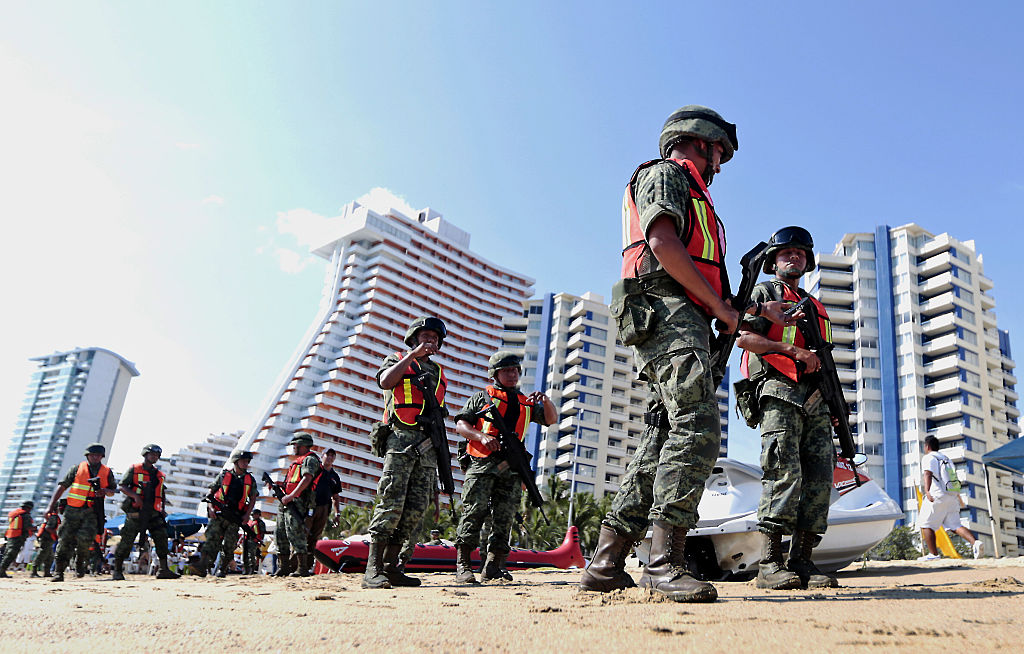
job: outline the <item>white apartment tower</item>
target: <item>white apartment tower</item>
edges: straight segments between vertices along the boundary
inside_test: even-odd
[[[346,502],[369,503],[375,494],[383,462],[370,453],[369,429],[382,416],[383,400],[375,375],[385,355],[407,349],[402,340],[409,324],[419,316],[434,315],[444,320],[450,334],[436,360],[443,366],[448,380],[447,403],[451,415],[486,384],[487,358],[500,347],[502,318],[521,314],[523,301],[532,294],[533,279],[488,261],[469,249],[470,235],[428,208],[409,214],[394,197],[389,206],[375,210],[352,201],[331,224],[331,234],[312,253],[329,261],[319,313],[280,377],[254,426],[236,448],[255,452],[252,468],[258,479],[262,471],[280,471],[288,466],[287,443],[299,427],[313,432],[317,447],[337,449],[336,467],[344,488],[342,495]],[[264,502],[265,513],[276,514],[277,502]],[[457,490],[461,487],[462,474],[457,465],[454,469]],[[450,446],[454,446],[457,437],[450,431]]]
[[[169,513],[186,513],[206,516],[206,506],[201,500],[209,493],[210,486],[227,463],[230,455],[244,434],[243,430],[232,433],[210,434],[205,440],[183,448],[168,459],[168,464],[164,469],[167,475],[165,489]]]
[[[503,347],[521,353],[524,358],[521,387],[527,391],[538,390],[548,394],[559,411],[559,423],[543,428],[534,424],[527,438],[527,448],[533,454],[538,486],[554,474],[571,483],[575,477],[575,491],[592,493],[597,497],[616,492],[644,428],[643,415],[647,408],[647,384],[638,380],[631,349],[618,342],[616,326],[602,297],[589,292],[579,296],[559,292],[528,301],[519,316],[506,318],[502,335]],[[721,456],[726,456],[728,425],[728,381],[727,377],[718,391],[722,428]]]
[[[30,359],[39,364],[31,378],[8,452],[0,471],[0,513],[6,514],[26,501],[33,501],[39,516],[44,512],[59,479],[70,465],[83,460],[85,448],[92,442],[101,442],[110,451],[130,381],[139,374],[134,364],[112,351],[100,348],[78,348]]]
[[[1020,476],[994,471],[990,473],[995,530],[988,510],[981,455],[1019,436],[1016,381],[1007,332],[998,330],[992,281],[984,276],[983,260],[972,241],[959,241],[947,234],[933,235],[914,223],[892,228],[881,226],[873,233],[847,233],[832,254],[818,254],[818,269],[807,277],[807,288],[826,305],[832,320],[835,358],[852,412],[851,421],[861,451],[869,456],[867,473],[884,485],[887,493],[903,505],[908,525],[917,517],[916,487],[920,484],[920,463],[925,435],[938,437],[943,452],[953,460],[964,483],[962,524],[981,535],[990,553],[995,536],[1000,554],[1015,556],[1024,549],[1024,481]]]

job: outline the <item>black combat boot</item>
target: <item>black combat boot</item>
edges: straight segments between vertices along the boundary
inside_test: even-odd
[[[180,575],[170,569],[166,556],[159,556],[159,570],[156,576],[157,579],[176,579],[180,578]]]
[[[477,584],[478,582],[474,574],[471,558],[471,553],[474,548],[468,545],[456,545],[457,556],[456,563],[456,582],[462,584]]]
[[[392,587],[416,587],[421,585],[421,579],[406,575],[402,570],[399,561],[402,548],[402,543],[396,544],[388,544],[384,550],[383,561],[383,571]]]
[[[811,560],[812,551],[820,539],[816,534],[805,531],[797,530],[792,537],[790,554],[787,569],[798,576],[802,588],[812,589],[829,588],[838,588],[838,579],[834,576],[820,571]]]
[[[51,577],[51,574],[49,566],[47,566],[42,575],[42,577],[46,578],[47,577]]]
[[[500,581],[504,579],[502,571],[507,554],[499,554],[488,552],[486,559],[481,571],[481,583],[486,583],[494,581]]]
[[[64,570],[66,566],[66,563],[62,563],[58,561],[55,568],[54,573],[50,580],[52,582],[64,582]]]
[[[40,576],[37,570],[34,566],[30,574],[31,577],[38,577]]]
[[[6,568],[0,568],[0,578],[10,578],[10,577],[7,573]]]
[[[112,581],[121,581],[125,580],[123,572],[123,559],[115,557],[112,575]]]
[[[673,526],[663,521],[654,521],[649,561],[640,580],[639,585],[661,594],[677,602],[714,602],[717,598],[717,591],[713,585],[696,579],[690,575],[685,566],[684,550],[687,528]]]
[[[295,556],[289,554],[289,555],[281,557],[281,565],[275,576],[280,577],[287,577],[297,569],[297,562]]]
[[[623,536],[610,526],[602,525],[600,530],[599,541],[593,558],[582,574],[580,586],[583,590],[602,592],[635,587],[634,579],[625,571],[625,561],[634,546],[634,541],[627,536]]]
[[[310,568],[310,554],[295,554],[296,562],[296,569],[288,576],[293,577],[307,577],[311,575]]]
[[[799,577],[785,567],[781,532],[762,532],[762,538],[761,559],[759,565],[759,570],[756,580],[756,586],[763,589],[780,590],[798,589],[802,586]]]
[[[194,554],[189,560],[190,571],[194,575],[204,578],[207,576],[209,569],[209,562],[205,554]]]
[[[391,588],[391,584],[384,572],[383,556],[384,554],[384,544],[376,541],[369,542],[369,549],[364,577],[361,583],[362,588],[373,589],[382,589]]]

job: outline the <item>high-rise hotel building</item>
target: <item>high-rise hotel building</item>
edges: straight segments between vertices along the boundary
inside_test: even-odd
[[[335,465],[343,484],[342,496],[346,502],[367,503],[373,499],[383,462],[370,453],[369,432],[373,422],[382,419],[383,399],[375,375],[385,355],[408,349],[403,340],[408,325],[417,317],[434,314],[446,323],[449,335],[436,359],[444,368],[447,378],[447,404],[452,414],[487,383],[487,359],[501,346],[502,318],[521,314],[524,300],[532,294],[533,279],[491,262],[470,250],[470,234],[443,220],[440,214],[428,208],[408,216],[396,207],[379,212],[352,201],[332,223],[333,234],[312,252],[329,261],[319,312],[281,376],[253,427],[239,443],[238,449],[254,451],[253,472],[280,471],[288,467],[287,442],[299,427],[312,431],[317,447],[332,447],[339,452]],[[277,502],[263,502],[265,513],[276,514]],[[456,464],[454,471],[458,490],[464,477]],[[453,429],[448,435],[453,449],[456,439]]]
[[[576,491],[591,493],[598,497],[618,490],[627,465],[635,452],[643,429],[648,394],[646,383],[638,381],[631,349],[619,343],[615,324],[602,297],[591,292],[578,296],[559,292],[528,301],[520,315],[504,319],[503,347],[524,354],[522,388],[526,391],[538,390],[548,394],[559,411],[559,423],[547,427],[533,426],[527,438],[527,446],[534,456],[538,485],[543,485],[550,476],[557,476],[570,483],[574,480]],[[728,381],[727,377],[718,391],[722,428],[721,456],[726,455],[728,427]]]
[[[84,449],[92,442],[101,442],[110,451],[131,379],[139,374],[134,364],[112,351],[100,348],[78,348],[30,359],[39,364],[31,377],[14,433],[0,471],[0,513],[5,515],[26,501],[34,501],[36,514],[42,515],[60,479],[70,466],[84,459]]]
[[[998,330],[992,281],[984,275],[983,260],[972,241],[959,241],[947,234],[933,235],[914,223],[894,228],[879,226],[874,233],[847,233],[832,254],[818,254],[818,269],[806,277],[807,288],[825,304],[832,320],[835,359],[852,413],[851,422],[861,451],[869,456],[867,471],[904,508],[907,522],[912,524],[917,514],[916,488],[920,483],[924,437],[932,434],[940,440],[942,451],[952,459],[964,484],[962,523],[982,536],[989,553],[995,536],[1000,554],[1014,556],[1024,551],[1024,480],[1019,476],[993,470],[990,474],[995,531],[987,505],[981,455],[1019,436],[1016,381],[1007,332]]]

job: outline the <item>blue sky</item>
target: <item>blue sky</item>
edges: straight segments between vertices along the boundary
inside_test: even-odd
[[[1019,349],[1018,225],[1024,182],[1021,155],[1021,10],[1017,4],[906,3],[645,3],[638,9],[604,3],[521,3],[492,7],[484,3],[111,3],[68,3],[7,5],[0,29],[0,78],[6,97],[0,112],[6,142],[0,152],[0,201],[8,233],[1,269],[8,304],[5,346],[0,353],[0,424],[10,433],[31,368],[28,357],[77,346],[106,346],[135,362],[142,373],[129,391],[113,463],[136,459],[136,445],[157,440],[169,451],[216,431],[245,429],[315,313],[325,264],[308,259],[309,235],[302,226],[379,186],[389,189],[416,208],[430,206],[472,234],[476,252],[537,278],[536,291],[607,294],[618,270],[621,190],[636,165],[655,156],[658,131],[667,114],[687,103],[709,104],[738,125],[740,149],[711,189],[727,227],[733,269],[741,253],[782,225],[805,224],[826,252],[846,232],[916,221],[930,231],[976,241],[995,286],[999,323]],[[748,461],[756,458],[756,437],[733,422],[733,453]]]

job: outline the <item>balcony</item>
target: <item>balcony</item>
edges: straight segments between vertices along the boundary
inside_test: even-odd
[[[956,354],[951,354],[932,361],[924,366],[924,374],[931,376],[937,376],[951,374],[959,369],[959,360]]]
[[[570,382],[578,380],[580,378],[582,369],[579,365],[573,365],[564,372],[563,377],[563,381]]]
[[[928,435],[933,435],[941,441],[956,438],[963,436],[964,428],[963,424],[956,424],[946,425],[933,430],[928,430]]]
[[[937,255],[929,257],[922,262],[918,267],[918,273],[923,276],[927,277],[931,277],[949,270],[952,263],[952,258],[950,253],[947,251]]]
[[[582,387],[577,383],[570,383],[563,387],[561,394],[562,399],[572,399],[577,397],[581,391]]]
[[[935,296],[941,293],[951,290],[953,277],[949,271],[930,278],[921,283],[919,287],[919,292],[923,295],[930,297]]]
[[[963,403],[959,399],[951,401],[945,402],[926,409],[926,417],[931,420],[943,420],[955,417],[961,415],[964,409]]]
[[[922,314],[934,315],[952,310],[954,305],[953,300],[955,296],[951,291],[947,291],[931,298],[919,304],[919,309]]]
[[[959,377],[954,376],[934,382],[925,386],[926,395],[933,397],[938,396],[940,397],[955,392],[959,390],[960,381]]]
[[[819,269],[821,283],[827,285],[845,286],[851,283],[853,276],[851,271],[843,271],[823,267]]]
[[[820,286],[819,291],[820,295],[819,300],[824,304],[849,304],[853,302],[854,296],[853,290],[837,289],[825,286]]]
[[[978,280],[979,286],[982,291],[988,291],[993,289],[994,285],[993,281],[989,278],[981,274],[977,274],[976,279]]]
[[[956,316],[951,312],[937,315],[921,323],[921,330],[923,334],[930,336],[949,331],[956,327]]]
[[[936,358],[940,355],[955,351],[957,348],[957,338],[955,332],[933,339],[922,345],[922,355]]]

